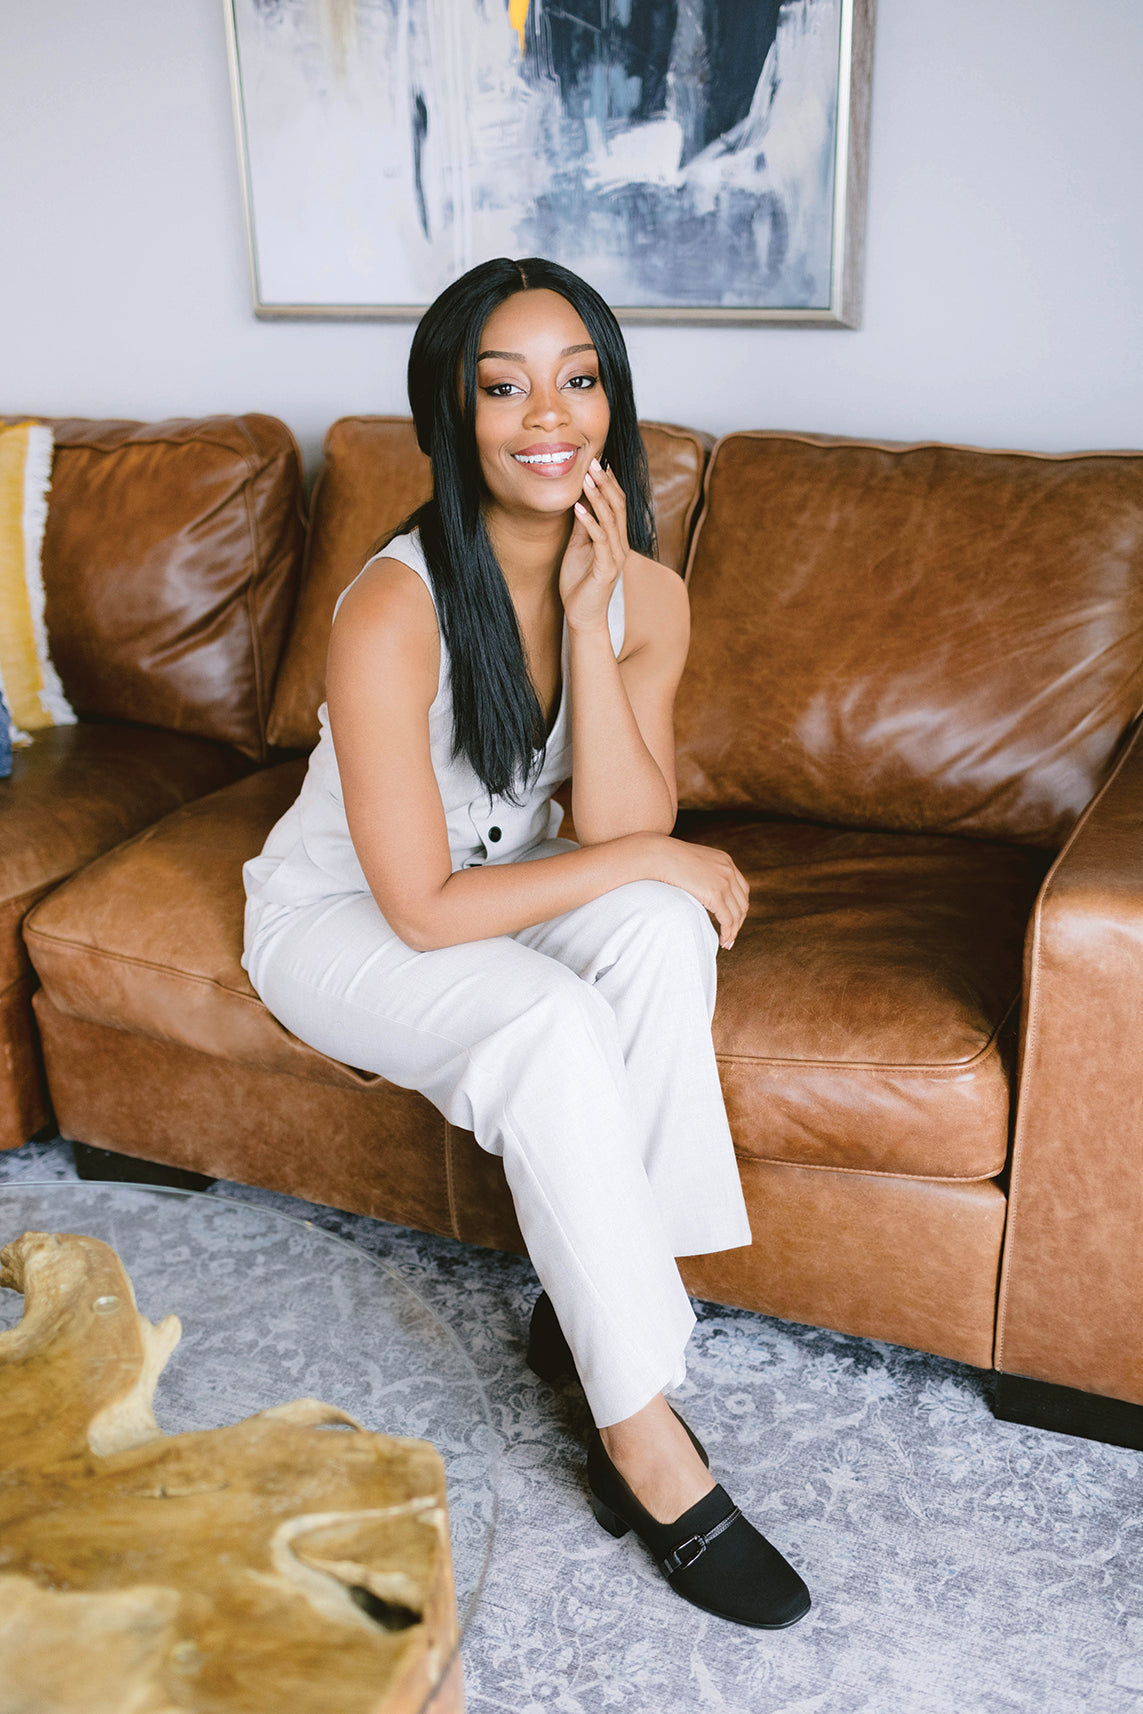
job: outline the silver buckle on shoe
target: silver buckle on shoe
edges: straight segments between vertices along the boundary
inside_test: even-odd
[[[668,1576],[677,1570],[687,1568],[695,1563],[700,1556],[706,1551],[707,1541],[705,1536],[698,1534],[685,1541],[662,1561],[663,1569]]]
[[[697,1534],[687,1539],[661,1561],[663,1572],[669,1577],[676,1571],[687,1568],[694,1564],[712,1542],[724,1533],[742,1514],[737,1506],[706,1534]]]

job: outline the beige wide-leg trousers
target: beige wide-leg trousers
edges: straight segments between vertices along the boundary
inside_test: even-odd
[[[674,1258],[746,1245],[750,1231],[719,1084],[711,1036],[717,938],[704,908],[682,890],[650,881],[625,885],[574,911],[517,934],[425,952],[411,951],[389,928],[370,895],[342,895],[304,906],[249,911],[246,962],[256,991],[283,1025],[319,1051],[425,1094],[452,1123],[472,1130],[481,1148],[501,1156],[529,1254],[567,1336],[597,1426],[620,1422],[685,1377],[684,1350],[695,1321]],[[531,851],[530,858],[568,847],[563,841]]]

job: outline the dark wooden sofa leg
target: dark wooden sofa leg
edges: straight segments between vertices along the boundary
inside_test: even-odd
[[[1005,1373],[995,1373],[992,1378],[991,1408],[996,1419],[1099,1441],[1136,1450],[1143,1450],[1143,1406],[1059,1385]]]
[[[204,1191],[215,1182],[214,1178],[192,1171],[150,1162],[76,1141],[72,1144],[78,1178],[89,1181],[138,1183],[194,1191]]]

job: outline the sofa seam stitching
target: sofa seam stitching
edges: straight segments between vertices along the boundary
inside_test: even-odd
[[[33,927],[27,931],[31,941],[41,941],[57,947],[69,949],[120,964],[152,971],[184,981],[214,988],[248,1004],[255,1004],[264,1008],[264,1004],[256,994],[248,995],[213,976],[177,970],[170,965],[132,955],[99,948]]]
[[[2,906],[6,911],[23,906],[25,901],[29,901],[23,912],[24,916],[48,893],[62,886],[77,873],[79,869],[72,869],[57,878],[27,889],[2,901]],[[82,859],[79,868],[84,866]],[[86,861],[98,860],[93,858]]]
[[[873,1073],[894,1072],[929,1078],[948,1078],[977,1067],[998,1049],[998,1036],[1018,1001],[1012,1000],[986,1044],[969,1060],[953,1062],[947,1065],[903,1062],[849,1061],[785,1058],[716,1052],[718,1062],[729,1065],[772,1066],[779,1068],[812,1067],[817,1069]],[[171,964],[99,947],[33,926],[27,930],[26,939],[73,950],[81,954],[153,971],[183,981],[211,986],[247,1003],[264,1005],[257,995],[248,995],[216,977],[175,968]],[[153,829],[147,827],[136,836],[137,841],[145,838]]]
[[[742,1054],[717,1053],[721,1063],[781,1067],[811,1066],[826,1069],[880,1073],[891,1072],[934,1078],[948,1078],[979,1067],[986,1059],[999,1051],[999,1037],[1019,1000],[1019,994],[1008,1004],[985,1044],[968,1059],[944,1063],[918,1062],[822,1060]]]
[[[901,443],[851,437],[816,437],[805,432],[777,430],[740,430],[729,431],[717,439],[711,450],[711,461],[724,444],[733,439],[751,439],[792,441],[826,451],[851,448],[881,452],[895,456],[931,450],[974,453],[989,458],[1017,458],[1056,463],[1074,462],[1091,458],[1143,458],[1143,451],[1131,448],[1095,448],[1055,453],[1015,448],[984,447],[968,443],[927,440]]]
[[[825,1162],[809,1162],[746,1153],[736,1148],[735,1158],[745,1164],[762,1164],[801,1170],[839,1173],[854,1176],[878,1177],[912,1182],[964,1184],[994,1182],[1003,1165],[994,1171],[962,1175],[898,1172],[872,1167],[850,1166]]]
[[[719,1063],[786,1067],[810,1067],[847,1072],[857,1071],[874,1073],[893,1071],[928,1077],[948,1077],[980,1063],[996,1047],[996,1031],[989,1042],[972,1060],[957,1062],[950,1066],[898,1064],[894,1062],[851,1062],[831,1060],[782,1059],[715,1052]],[[257,995],[248,995],[216,977],[177,969],[170,964],[98,947],[32,926],[28,931],[28,939],[75,951],[81,954],[159,973],[175,979],[213,987],[248,1004],[264,1005]],[[1011,1005],[1005,1015],[1005,1020],[1011,1011]]]

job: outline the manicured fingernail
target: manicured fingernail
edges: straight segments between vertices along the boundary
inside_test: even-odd
[[[586,509],[578,500],[574,505],[574,511],[581,516],[587,516]]]
[[[593,479],[590,473],[585,473],[584,482],[585,487],[594,488],[596,485]]]
[[[602,473],[602,467],[598,459],[593,459],[591,462],[590,469],[597,472]]]

